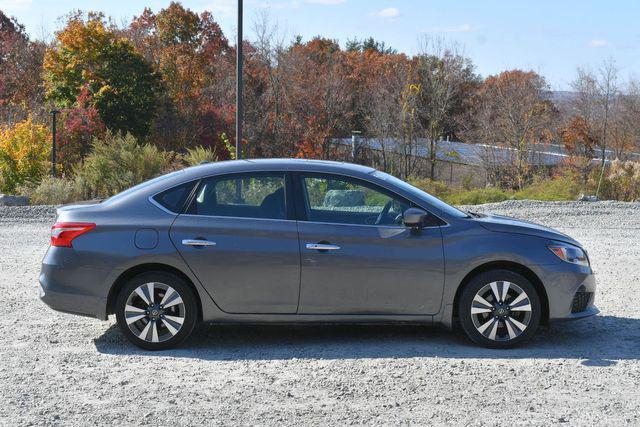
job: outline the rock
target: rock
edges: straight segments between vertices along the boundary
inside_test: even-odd
[[[0,206],[27,206],[29,203],[29,198],[26,196],[10,195],[0,194]]]
[[[597,202],[598,200],[598,199],[595,195],[591,195],[581,194],[578,200],[578,201],[587,202]]]
[[[348,207],[365,206],[365,195],[363,190],[328,190],[324,199],[323,205],[327,207]]]

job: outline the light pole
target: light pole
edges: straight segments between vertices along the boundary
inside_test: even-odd
[[[51,174],[52,172],[52,177],[56,178],[56,117],[61,111],[54,109],[50,112],[52,115],[52,150],[51,154],[52,162],[52,167]]]
[[[236,159],[242,158],[240,145],[242,140],[243,108],[243,0],[238,0],[238,8],[237,23],[238,27],[237,32],[237,57],[236,80]]]

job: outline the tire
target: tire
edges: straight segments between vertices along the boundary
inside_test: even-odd
[[[464,287],[458,303],[458,315],[462,328],[468,337],[477,344],[490,348],[511,348],[519,345],[529,340],[536,332],[540,323],[542,308],[539,295],[534,286],[524,276],[508,270],[493,270],[478,274]],[[504,292],[506,287],[506,299]]]
[[[146,272],[132,278],[124,285],[118,294],[116,301],[115,311],[118,326],[127,339],[136,346],[148,350],[163,350],[173,348],[177,346],[190,336],[197,322],[198,316],[198,304],[192,288],[179,276],[165,272]],[[149,297],[153,292],[153,300]]]

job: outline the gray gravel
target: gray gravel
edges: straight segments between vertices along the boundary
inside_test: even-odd
[[[464,337],[434,328],[390,326],[269,326],[202,326],[184,349],[148,354],[129,345],[119,334],[112,320],[108,322],[56,313],[37,300],[37,275],[55,213],[51,207],[0,208],[0,291],[4,308],[0,321],[0,425],[62,424],[174,424],[181,425],[278,424],[468,424],[475,425],[568,423],[572,425],[640,425],[640,297],[640,204],[611,203],[551,203],[516,201],[472,207],[477,211],[489,211],[541,222],[574,236],[588,248],[599,283],[597,302],[603,314],[587,320],[559,324],[540,332],[529,346],[509,351],[488,350],[472,346]]]

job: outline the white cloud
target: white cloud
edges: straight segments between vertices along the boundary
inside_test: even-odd
[[[0,10],[2,10],[9,14],[26,11],[30,9],[32,4],[32,0],[0,0]]]
[[[609,44],[610,43],[606,40],[602,39],[594,39],[590,41],[589,46],[595,48],[605,46]]]
[[[307,0],[304,2],[312,4],[331,5],[335,5],[344,3],[348,0]]]
[[[445,33],[463,33],[475,31],[477,28],[469,24],[464,24],[460,25],[447,27],[435,27],[428,30],[428,32]]]
[[[382,18],[393,18],[399,16],[400,13],[399,9],[392,7],[388,8],[386,8],[379,11],[375,13],[375,16]]]

